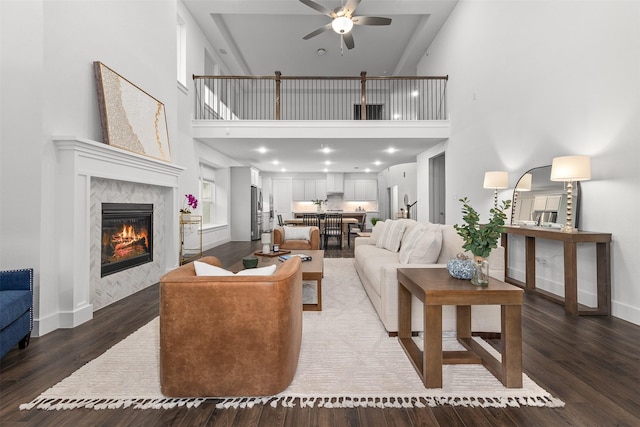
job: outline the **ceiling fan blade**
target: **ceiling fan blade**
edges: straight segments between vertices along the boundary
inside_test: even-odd
[[[319,28],[303,37],[304,40],[307,40],[320,34],[330,29],[331,29],[331,23],[329,23],[324,26]]]
[[[352,22],[356,25],[390,25],[392,21],[390,18],[380,17],[362,16],[352,17]]]
[[[311,0],[300,0],[300,2],[330,17],[334,18],[337,16],[335,12],[327,8],[326,7]]]
[[[355,45],[354,46],[354,41],[353,36],[351,32],[343,34],[342,33],[343,40],[348,49],[353,49]]]
[[[343,15],[347,17],[351,17],[360,3],[361,0],[348,0],[346,4],[343,9]]]

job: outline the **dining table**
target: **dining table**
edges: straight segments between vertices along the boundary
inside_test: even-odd
[[[348,243],[349,233],[349,229],[350,225],[358,225],[359,223],[358,219],[354,218],[343,218],[342,220],[343,228],[342,232],[343,236],[342,241],[342,247],[345,247],[345,242]],[[285,226],[305,226],[303,218],[294,218],[290,219],[285,219],[284,222]],[[320,219],[320,227],[323,227],[324,221],[323,219]]]

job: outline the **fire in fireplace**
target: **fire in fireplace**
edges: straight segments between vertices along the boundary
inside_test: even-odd
[[[102,203],[101,277],[152,261],[153,257],[153,204],[111,203]]]

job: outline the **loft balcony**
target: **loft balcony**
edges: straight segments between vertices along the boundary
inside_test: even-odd
[[[256,140],[286,140],[300,142],[328,139],[339,140],[384,140],[399,144],[409,144],[418,152],[450,137],[450,126],[447,109],[447,76],[368,77],[365,72],[356,77],[305,77],[283,76],[277,71],[274,76],[193,76],[195,95],[193,137],[213,147],[220,149],[247,144]]]
[[[274,76],[193,76],[196,93],[195,120],[293,120],[348,121],[356,120],[399,121],[416,121],[447,120],[446,92],[448,77],[419,76],[411,77],[368,77],[364,71],[359,77],[305,77],[283,76],[277,71]]]

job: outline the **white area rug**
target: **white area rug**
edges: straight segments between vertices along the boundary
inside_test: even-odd
[[[418,407],[442,405],[497,407],[540,406],[561,407],[565,404],[552,396],[524,375],[522,389],[507,389],[481,365],[445,365],[443,369],[443,389],[426,389],[399,344],[396,338],[388,337],[359,280],[351,259],[325,259],[325,277],[323,281],[323,312],[304,312],[303,341],[297,373],[290,387],[279,395],[259,398],[237,398],[223,399],[217,404],[221,407],[250,407],[256,404],[292,406],[355,407]],[[47,409],[52,410],[81,408],[105,409],[131,407],[143,409],[160,409],[178,406],[197,406],[205,399],[177,399],[164,397],[160,392],[159,373],[159,322],[156,318],[124,340],[59,383],[44,392],[30,403],[21,405],[20,409]],[[452,337],[445,337],[443,345],[445,350],[463,349]]]

